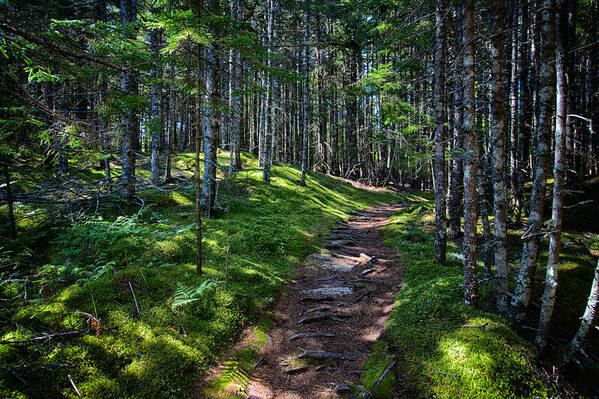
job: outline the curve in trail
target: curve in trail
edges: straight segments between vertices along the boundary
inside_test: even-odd
[[[326,250],[308,257],[304,267],[299,270],[297,278],[286,287],[272,310],[274,326],[269,333],[269,344],[260,349],[260,360],[250,375],[245,397],[257,399],[308,399],[341,398],[351,391],[351,384],[359,384],[360,372],[372,350],[373,344],[381,335],[395,300],[395,293],[400,289],[402,269],[395,251],[390,247],[383,245],[381,227],[387,223],[391,215],[404,205],[399,203],[355,213],[348,223],[342,223],[332,231],[325,244]]]

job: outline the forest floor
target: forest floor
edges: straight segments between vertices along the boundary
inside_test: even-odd
[[[195,216],[193,176],[194,154],[180,154],[173,158],[173,170],[179,182],[139,192],[139,201],[126,202],[116,197],[103,200],[89,212],[46,204],[16,204],[18,239],[0,242],[0,397],[31,398],[77,398],[74,384],[84,397],[177,398],[233,390],[232,395],[217,397],[336,397],[340,390],[354,389],[351,396],[385,398],[401,397],[476,398],[597,397],[598,331],[591,342],[589,371],[551,372],[552,359],[547,358],[542,368],[533,345],[515,332],[504,318],[494,314],[494,280],[482,279],[480,286],[481,305],[478,310],[462,303],[463,268],[459,240],[448,243],[448,259],[445,267],[434,262],[434,215],[429,193],[374,191],[357,183],[309,172],[306,187],[297,186],[302,170],[288,165],[274,165],[271,185],[265,184],[255,156],[242,154],[244,170],[231,180],[221,174],[216,218],[204,220],[204,275],[195,273]],[[599,249],[599,214],[590,200],[599,199],[599,178],[585,182],[580,195],[568,197],[568,204],[586,204],[566,209],[558,297],[551,348],[556,357],[575,331],[585,305]],[[71,179],[88,183],[102,178],[102,170],[84,159],[72,163]],[[519,266],[522,226],[513,226],[508,240],[512,277]],[[328,301],[298,300],[327,285],[349,295]],[[535,284],[535,299],[542,290],[547,243],[543,241]],[[573,382],[580,395],[561,395],[556,380]],[[0,207],[0,234],[6,234],[6,207]],[[305,332],[319,332],[331,336],[289,338]],[[150,172],[140,163],[137,173],[148,180]],[[220,152],[219,163],[228,165],[228,154]],[[15,191],[27,192],[31,187],[15,185]],[[326,250],[351,257],[338,259]],[[531,326],[537,316],[531,311]],[[205,375],[214,377],[206,384]]]
[[[217,397],[226,392],[229,396],[241,391],[250,398],[271,399],[338,398],[351,391],[368,392],[381,386],[388,391],[395,388],[393,381],[395,359],[387,358],[375,365],[366,365],[375,343],[381,336],[395,302],[395,294],[401,287],[402,266],[394,249],[384,245],[382,228],[396,211],[406,206],[403,202],[354,213],[354,217],[346,223],[340,223],[325,240],[325,250],[308,257],[294,279],[282,292],[269,313],[274,328],[267,332],[268,344],[262,345],[254,355],[255,362],[246,365],[247,378],[223,378],[231,369],[231,360],[257,341],[252,327],[245,330],[240,341],[229,355],[229,359],[213,371],[208,378],[208,384],[198,389],[198,397]],[[368,386],[361,385],[366,375],[377,375]],[[394,398],[405,397],[396,389],[393,393]]]

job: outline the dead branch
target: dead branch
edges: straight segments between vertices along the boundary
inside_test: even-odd
[[[368,392],[369,395],[372,395],[372,392],[379,386],[386,376],[391,370],[395,365],[397,361],[393,360],[387,367],[379,377],[375,383],[372,387]]]
[[[23,340],[13,341],[0,341],[0,344],[26,344],[40,341],[45,340],[54,339],[52,338],[67,336],[75,335],[85,332],[83,331],[68,331],[64,332],[52,334],[48,334]]]

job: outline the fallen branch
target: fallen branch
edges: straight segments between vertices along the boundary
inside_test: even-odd
[[[378,379],[372,387],[368,392],[369,395],[372,395],[372,392],[379,386],[386,376],[395,365],[397,361],[393,360],[387,367],[379,377]]]
[[[567,209],[572,208],[583,205],[594,202],[593,200],[587,200],[576,203],[575,205],[563,206],[563,209]]]
[[[13,341],[0,341],[0,344],[25,344],[33,342],[37,342],[39,341],[52,339],[58,337],[66,336],[75,335],[82,333],[84,331],[69,331],[65,332],[51,334],[47,334],[40,336],[23,340]]]
[[[471,325],[453,326],[448,327],[450,328],[483,328],[483,329],[490,323],[488,322],[485,323],[480,325]]]
[[[289,374],[294,374],[306,371],[308,370],[308,367],[306,366],[302,366],[294,368],[284,370],[284,373]]]

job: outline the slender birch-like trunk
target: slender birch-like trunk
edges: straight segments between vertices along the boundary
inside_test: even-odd
[[[551,132],[551,121],[554,109],[555,93],[555,23],[553,0],[544,0],[538,19],[540,26],[540,36],[542,40],[540,47],[539,62],[539,89],[538,94],[539,112],[537,129],[535,173],[533,182],[530,206],[529,220],[524,235],[521,237],[524,241],[520,270],[517,278],[515,292],[511,304],[511,318],[518,323],[524,320],[530,300],[534,275],[536,270],[543,215],[543,204],[546,188],[547,173],[549,168]]]
[[[565,70],[565,59],[567,50],[568,24],[568,6],[569,0],[559,0],[557,19],[556,83],[557,87],[555,138],[553,199],[552,212],[552,219],[550,237],[550,242],[546,275],[545,287],[542,299],[538,327],[535,341],[542,351],[545,348],[550,329],[558,283],[558,275],[559,257],[561,249],[561,241],[565,187],[567,121],[567,95],[568,91],[567,78]],[[553,11],[549,17],[555,18]]]
[[[464,234],[463,245],[464,267],[464,295],[465,303],[474,306],[478,306],[477,257],[476,241],[477,233],[477,157],[477,147],[474,129],[475,115],[475,87],[474,64],[474,4],[473,0],[469,0],[457,6],[463,30],[463,39],[461,44],[463,49],[463,67],[464,83],[463,87],[464,105],[462,132],[464,147],[463,159],[464,177]]]
[[[271,47],[273,36],[273,21],[275,4],[275,0],[267,0],[267,25],[266,29],[267,61],[267,65],[268,69],[265,73],[266,90],[264,124],[265,127],[264,132],[263,161],[263,181],[266,183],[270,183],[270,173],[272,158],[272,151],[273,133],[274,127],[272,103],[272,77],[270,73],[270,69],[272,66],[272,51]]]
[[[508,310],[508,274],[506,241],[507,229],[506,209],[505,174],[506,157],[505,150],[505,139],[506,131],[505,127],[504,88],[504,47],[503,38],[505,27],[504,23],[503,6],[501,2],[493,1],[491,51],[492,58],[491,71],[491,124],[493,181],[494,203],[494,231],[495,235],[494,246],[495,270],[497,281],[497,309],[500,314],[506,314]]]
[[[597,316],[599,308],[599,260],[598,260],[586,308],[581,320],[581,322],[576,334],[570,343],[568,351],[566,353],[564,361],[568,362],[577,361],[576,356],[579,354],[585,355],[584,350],[591,328],[597,323]]]
[[[205,93],[210,97],[206,99],[207,106],[205,111],[207,119],[206,125],[204,128],[204,173],[202,183],[201,201],[200,202],[203,217],[210,217],[213,209],[216,194],[217,148],[217,139],[220,128],[219,109],[220,98],[219,77],[219,68],[220,64],[218,54],[219,49],[217,45],[213,44],[212,48],[205,48],[206,59],[209,66],[205,69]]]
[[[463,142],[461,134],[463,120],[462,77],[461,79],[462,65],[462,60],[460,52],[456,55],[455,68],[454,107],[454,127],[453,132],[454,140],[453,144],[452,169],[452,174],[449,198],[449,220],[450,230],[449,234],[452,239],[457,238],[461,232],[461,217],[463,213],[462,200],[463,202],[463,162],[462,158]],[[457,43],[463,43],[461,22],[457,21],[455,25]]]

